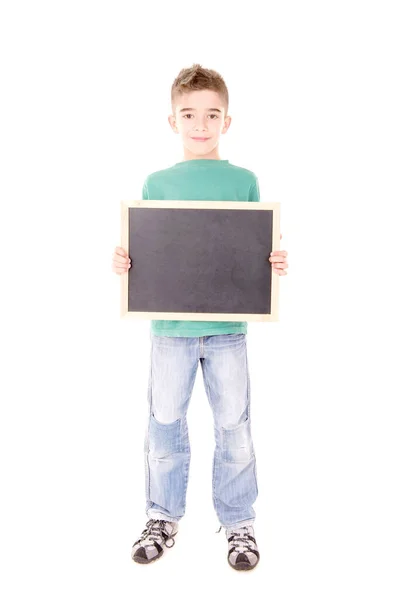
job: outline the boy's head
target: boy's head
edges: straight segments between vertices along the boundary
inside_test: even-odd
[[[218,151],[219,137],[227,131],[231,122],[231,117],[227,115],[229,100],[228,91],[224,80],[216,71],[202,68],[200,64],[195,64],[191,67],[181,70],[172,85],[171,94],[172,115],[168,117],[171,127],[175,133],[180,134],[184,147],[184,159],[203,158],[219,159]],[[207,138],[203,141],[195,138]]]

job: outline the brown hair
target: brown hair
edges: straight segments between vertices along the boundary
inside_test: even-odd
[[[188,68],[183,68],[173,82],[171,90],[171,99],[172,109],[175,114],[175,104],[177,97],[181,94],[196,90],[208,89],[219,93],[224,104],[226,104],[226,111],[228,111],[229,97],[227,87],[221,75],[214,70],[204,68],[199,64],[194,64]]]

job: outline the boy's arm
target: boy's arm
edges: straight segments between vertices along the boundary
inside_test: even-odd
[[[258,178],[256,178],[250,188],[249,193],[248,201],[251,202],[260,202],[260,194],[259,189]]]

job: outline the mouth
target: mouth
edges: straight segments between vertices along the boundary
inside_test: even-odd
[[[195,140],[196,141],[202,142],[206,141],[211,138],[205,137],[192,137],[191,139]]]

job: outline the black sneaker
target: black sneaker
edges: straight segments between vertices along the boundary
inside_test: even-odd
[[[135,562],[145,564],[152,562],[162,556],[164,552],[164,547],[172,547],[175,542],[174,537],[178,530],[178,522],[150,519],[146,524],[146,526],[141,535],[132,547],[131,557]],[[172,544],[167,544],[168,540],[171,540]]]

